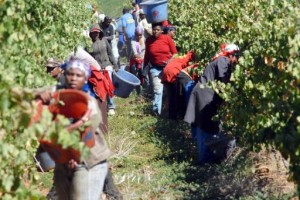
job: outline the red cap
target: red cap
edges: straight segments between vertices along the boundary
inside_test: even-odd
[[[95,27],[91,29],[90,32],[98,32],[98,34],[101,30],[99,28],[95,28]]]

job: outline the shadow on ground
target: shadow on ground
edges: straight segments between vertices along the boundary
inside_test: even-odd
[[[175,188],[182,191],[184,195],[183,199],[191,200],[198,199],[226,199],[249,198],[255,198],[266,199],[275,197],[283,199],[287,199],[291,196],[280,193],[274,193],[274,191],[266,191],[267,185],[261,185],[261,180],[256,173],[253,173],[253,161],[254,157],[249,156],[249,149],[237,147],[231,158],[218,164],[207,164],[203,166],[198,165],[196,161],[196,144],[191,135],[189,125],[180,120],[171,120],[164,118],[158,117],[152,136],[158,140],[162,152],[156,159],[162,160],[171,165],[175,163],[185,163],[184,169],[178,169],[185,176],[178,176],[177,178],[179,182],[185,183]],[[268,184],[272,182],[272,180],[268,180]]]

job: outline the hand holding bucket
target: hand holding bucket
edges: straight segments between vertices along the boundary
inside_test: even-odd
[[[86,121],[90,120],[91,108],[90,110],[88,106],[89,98],[87,94],[81,91],[70,89],[67,89],[58,91],[53,94],[53,98],[51,103],[48,107],[49,111],[53,114],[53,122],[56,123],[57,115],[62,115],[67,118],[72,119],[73,123],[65,128],[69,131],[75,130],[83,127]],[[55,162],[62,163],[66,163],[73,159],[79,162],[80,160],[80,152],[76,150],[71,148],[63,149],[61,145],[54,140],[50,141],[46,140],[42,137],[39,141],[42,147],[49,153],[51,157]],[[89,148],[93,147],[95,143],[94,132],[91,127],[84,127],[84,129],[81,133],[81,139]]]

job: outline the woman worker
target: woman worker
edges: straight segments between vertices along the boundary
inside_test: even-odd
[[[145,70],[148,69],[150,70],[150,78],[153,85],[153,91],[154,95],[153,102],[153,115],[160,115],[162,106],[163,89],[163,85],[161,82],[161,78],[162,72],[164,68],[169,61],[177,52],[174,42],[169,35],[162,34],[162,30],[163,28],[162,23],[156,23],[152,25],[152,29],[153,35],[147,38],[145,43],[146,49],[145,48],[144,66],[147,66]],[[145,72],[142,74],[148,74]]]
[[[145,50],[145,43],[143,37],[143,29],[139,26],[137,26],[135,32],[135,38],[131,42],[133,53],[130,60],[130,64],[129,68],[130,72],[140,79],[142,86],[143,84],[143,80],[144,80],[142,76],[143,65]],[[136,88],[137,93],[140,97],[141,93],[141,87],[139,84]]]
[[[115,59],[113,55],[111,47],[108,41],[104,38],[104,34],[99,25],[98,24],[94,24],[91,29],[90,32],[90,39],[91,37],[93,43],[92,45],[92,49],[93,51],[89,53],[95,58],[95,60],[98,62],[102,69],[106,69],[109,73],[111,79],[112,79],[112,75],[113,69],[117,71],[119,68]],[[113,96],[112,98],[108,97],[108,114],[110,115],[114,115],[115,113],[114,108],[115,110],[115,106]]]
[[[194,87],[191,93],[188,103],[184,119],[184,121],[192,125],[192,133],[197,142],[198,152],[198,161],[200,165],[209,162],[218,162],[224,158],[227,158],[232,152],[235,145],[235,139],[228,139],[227,143],[221,142],[216,143],[217,147],[222,150],[222,155],[216,155],[216,151],[212,151],[207,145],[208,142],[213,140],[222,139],[221,136],[222,131],[221,120],[214,117],[218,112],[221,106],[224,101],[218,93],[207,84],[210,82],[218,81],[226,84],[230,82],[231,75],[238,62],[240,54],[240,50],[238,46],[234,44],[228,44],[223,48],[221,53],[219,54],[208,64],[198,82]],[[221,149],[225,147],[225,150]]]
[[[88,106],[92,109],[91,117],[93,129],[95,132],[95,145],[90,149],[90,153],[88,157],[78,162],[72,159],[68,163],[62,164],[56,163],[54,173],[54,183],[59,199],[65,200],[80,199],[85,199],[94,200],[99,199],[103,189],[104,182],[108,169],[107,159],[110,157],[111,153],[104,140],[103,135],[99,128],[101,121],[101,114],[97,102],[93,97],[89,96]],[[85,84],[86,84],[91,72],[90,65],[79,60],[75,59],[68,62],[65,69],[65,77],[66,83],[62,88],[78,90],[82,90]],[[60,88],[56,87],[38,93],[37,97],[43,101],[43,103],[49,103],[52,97],[52,92]]]

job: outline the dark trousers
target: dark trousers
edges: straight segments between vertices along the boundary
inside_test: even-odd
[[[178,107],[177,109],[176,87],[175,83],[166,83],[168,84],[164,84],[165,89],[167,98],[166,96],[168,114],[168,118],[171,119],[177,119]]]
[[[121,194],[115,185],[113,181],[113,179],[112,175],[111,170],[108,170],[108,171],[105,181],[103,191],[107,196],[108,199],[111,200],[122,200],[123,198]]]

